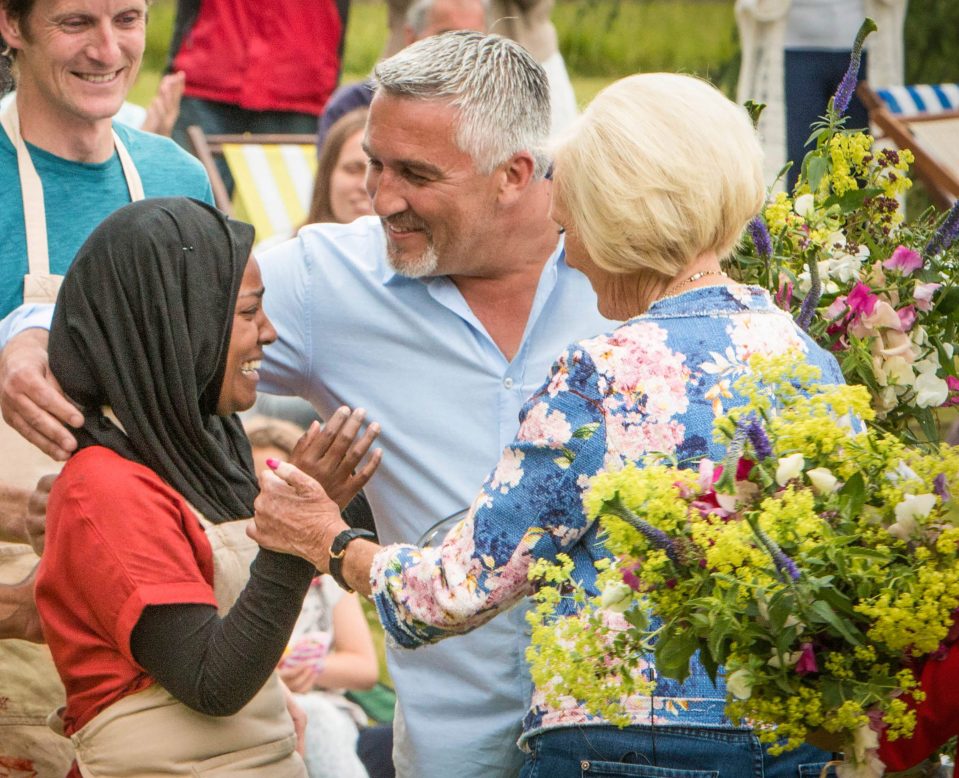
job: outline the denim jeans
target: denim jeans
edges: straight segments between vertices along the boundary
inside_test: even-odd
[[[824,763],[830,760],[831,754],[807,745],[773,758],[751,731],[686,727],[629,727],[621,729],[611,726],[597,726],[566,727],[548,731],[531,739],[529,743],[532,752],[527,758],[519,778],[605,778],[630,776],[644,778],[818,778]]]

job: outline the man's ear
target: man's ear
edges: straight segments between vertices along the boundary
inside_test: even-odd
[[[502,204],[507,205],[512,204],[520,198],[534,179],[535,161],[531,153],[524,151],[515,154],[501,167],[501,182],[499,194],[499,199]]]
[[[19,49],[23,47],[24,37],[21,32],[21,26],[20,21],[14,19],[3,5],[0,5],[0,35],[6,45],[13,49]]]

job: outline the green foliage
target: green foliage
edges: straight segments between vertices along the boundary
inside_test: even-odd
[[[959,28],[959,4],[954,0],[910,0],[904,29],[906,83],[935,83],[959,81],[959,66],[956,59],[956,32]]]
[[[571,74],[616,77],[642,71],[679,71],[707,76],[716,81],[733,81],[736,75],[730,72],[738,50],[732,3],[719,0],[700,2],[665,0],[568,0],[557,4],[552,17],[558,33],[561,49]]]

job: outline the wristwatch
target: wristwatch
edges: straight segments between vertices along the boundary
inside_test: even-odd
[[[374,533],[360,528],[349,528],[337,534],[330,547],[330,556],[329,573],[340,587],[351,594],[354,590],[348,585],[343,577],[342,568],[342,561],[349,543],[358,538],[375,539]]]

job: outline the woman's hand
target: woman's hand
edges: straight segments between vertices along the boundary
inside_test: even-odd
[[[382,456],[381,449],[375,450],[360,470],[355,469],[367,453],[380,432],[380,426],[375,423],[369,425],[362,435],[358,438],[366,412],[362,409],[351,410],[344,406],[337,410],[325,425],[313,424],[297,443],[290,457],[291,463],[320,483],[328,496],[343,509],[370,479],[378,467]]]
[[[296,739],[296,745],[295,750],[300,756],[304,756],[305,752],[305,740],[307,721],[307,716],[304,710],[297,704],[293,695],[290,689],[285,683],[280,683],[283,689],[287,710],[290,715],[293,722]]]
[[[290,690],[295,693],[305,693],[314,689],[316,684],[316,677],[318,674],[314,667],[308,663],[304,663],[290,667],[279,667],[278,672],[280,677]]]
[[[254,517],[246,533],[261,546],[275,551],[296,555],[309,561],[324,573],[329,569],[329,550],[335,535],[349,527],[341,518],[339,506],[331,500],[318,482],[289,463],[281,462],[276,468],[276,472],[265,471],[260,474],[260,493],[254,503]]]

